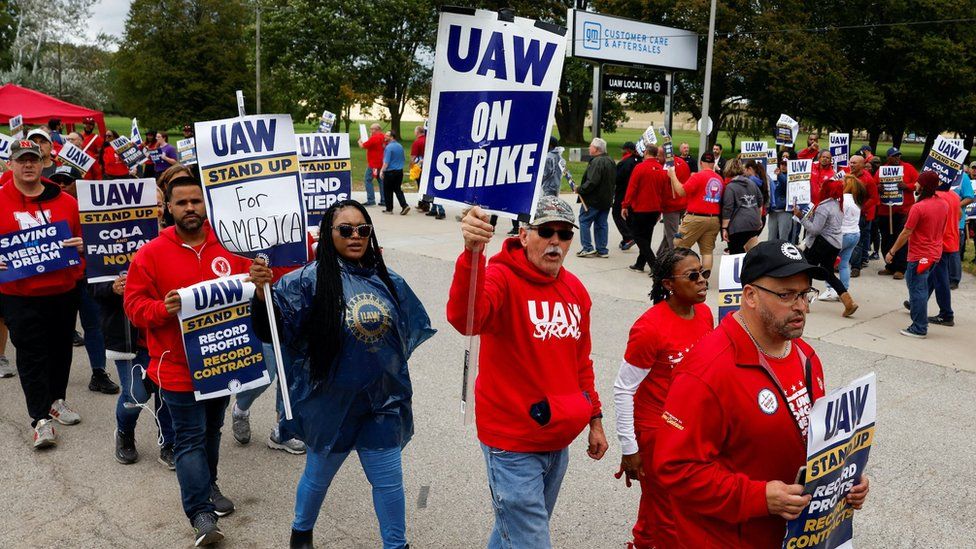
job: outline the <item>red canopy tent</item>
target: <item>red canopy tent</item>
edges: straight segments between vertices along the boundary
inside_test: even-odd
[[[0,124],[8,124],[10,118],[19,115],[23,115],[24,123],[32,126],[45,125],[51,118],[59,118],[65,124],[82,123],[85,118],[93,117],[102,135],[106,131],[106,127],[103,113],[63,101],[39,92],[12,84],[6,84],[0,87]]]

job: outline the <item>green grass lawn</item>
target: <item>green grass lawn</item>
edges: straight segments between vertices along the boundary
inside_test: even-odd
[[[968,239],[962,264],[963,270],[971,274],[976,275],[976,263],[973,262],[973,258],[976,253],[976,243],[972,239]]]

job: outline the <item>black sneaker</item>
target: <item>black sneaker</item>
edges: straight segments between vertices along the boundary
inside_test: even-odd
[[[314,548],[313,541],[312,531],[303,531],[292,529],[290,538],[289,549],[310,549]]]
[[[910,311],[910,302],[907,300],[906,300],[902,302],[905,309]]]
[[[117,394],[120,390],[119,386],[111,380],[110,376],[106,373],[104,369],[97,369],[92,371],[92,375],[88,387],[90,391],[99,392],[106,394]]]
[[[211,488],[211,501],[214,505],[216,516],[221,517],[234,513],[235,508],[234,503],[223,495],[216,483],[212,483]]]
[[[946,318],[939,316],[931,316],[933,317],[928,317],[928,323],[933,324],[950,327],[954,326],[954,318]]]
[[[135,447],[134,434],[126,434],[120,431],[116,430],[115,435],[115,460],[122,464],[132,464],[137,462],[139,458],[138,452]]]
[[[85,345],[84,340],[82,335],[77,331],[74,332],[73,341],[73,346],[76,347],[80,347]]]
[[[175,463],[175,459],[174,448],[172,444],[166,444],[161,447],[159,455],[158,462],[164,465],[171,471],[175,471],[176,468]]]
[[[195,538],[194,546],[198,547],[215,544],[223,540],[224,536],[222,532],[217,525],[217,517],[213,514],[208,512],[204,512],[196,515],[191,522],[194,528]]]

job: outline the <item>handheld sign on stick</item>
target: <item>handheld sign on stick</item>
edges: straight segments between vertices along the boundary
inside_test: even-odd
[[[787,114],[781,114],[776,126],[775,140],[777,146],[793,147],[798,133],[799,127],[799,123]]]
[[[296,135],[299,161],[307,218],[308,231],[317,238],[319,227],[327,209],[337,202],[348,200],[351,195],[351,172],[349,133],[314,133]]]
[[[80,174],[79,178],[83,178],[94,165],[97,160],[89,155],[83,150],[71,143],[66,141],[58,153],[57,157],[63,165],[69,166],[77,170]],[[89,145],[96,140],[91,139]]]
[[[269,266],[303,265],[307,260],[307,227],[293,124],[290,115],[259,115],[196,123],[195,130],[198,160],[210,222],[221,244],[231,252],[250,258],[265,258]],[[291,409],[278,334],[274,320],[271,287],[266,284],[265,293],[273,343],[286,418],[291,419]]]
[[[894,166],[886,165],[881,165],[878,172],[879,180],[879,192],[881,204],[888,206],[889,214],[889,232],[893,232],[893,208],[904,203],[903,191],[898,186],[903,183],[904,175],[904,167],[901,165]]]
[[[421,175],[420,192],[425,200],[462,206],[479,205],[492,215],[529,222],[541,193],[541,181],[566,49],[565,28],[514,16],[507,11],[501,13],[464,8],[444,8],[440,14],[434,61],[427,140],[424,156],[427,167]],[[473,391],[477,368],[478,337],[472,335],[467,353],[461,408],[465,424],[473,422]],[[467,325],[472,326],[476,277],[472,276]],[[474,252],[472,265],[480,266],[480,252]]]
[[[122,179],[107,181],[77,180],[77,192],[82,234],[86,252],[86,275],[90,283],[113,281],[128,269],[132,259],[138,249],[159,234],[158,209],[156,199],[156,181],[151,178],[139,179]]]
[[[246,116],[246,112],[245,108],[244,97],[242,90],[236,90],[236,96],[239,116],[242,117]]]
[[[9,119],[9,125],[10,135],[12,139],[19,140],[24,138],[24,130],[23,115],[17,115]]]

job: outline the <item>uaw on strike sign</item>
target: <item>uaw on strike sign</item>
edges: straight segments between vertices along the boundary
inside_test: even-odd
[[[504,21],[497,12],[450,7],[441,12],[435,53],[428,134],[424,157],[425,167],[421,179],[421,193],[436,202],[463,205],[476,204],[501,216],[528,220],[541,192],[540,184],[565,53],[565,28],[516,17]]]
[[[300,265],[307,262],[306,218],[293,124],[290,115],[255,115],[195,124],[196,148],[209,218],[219,241],[229,251],[247,257],[266,257],[271,266]]]

